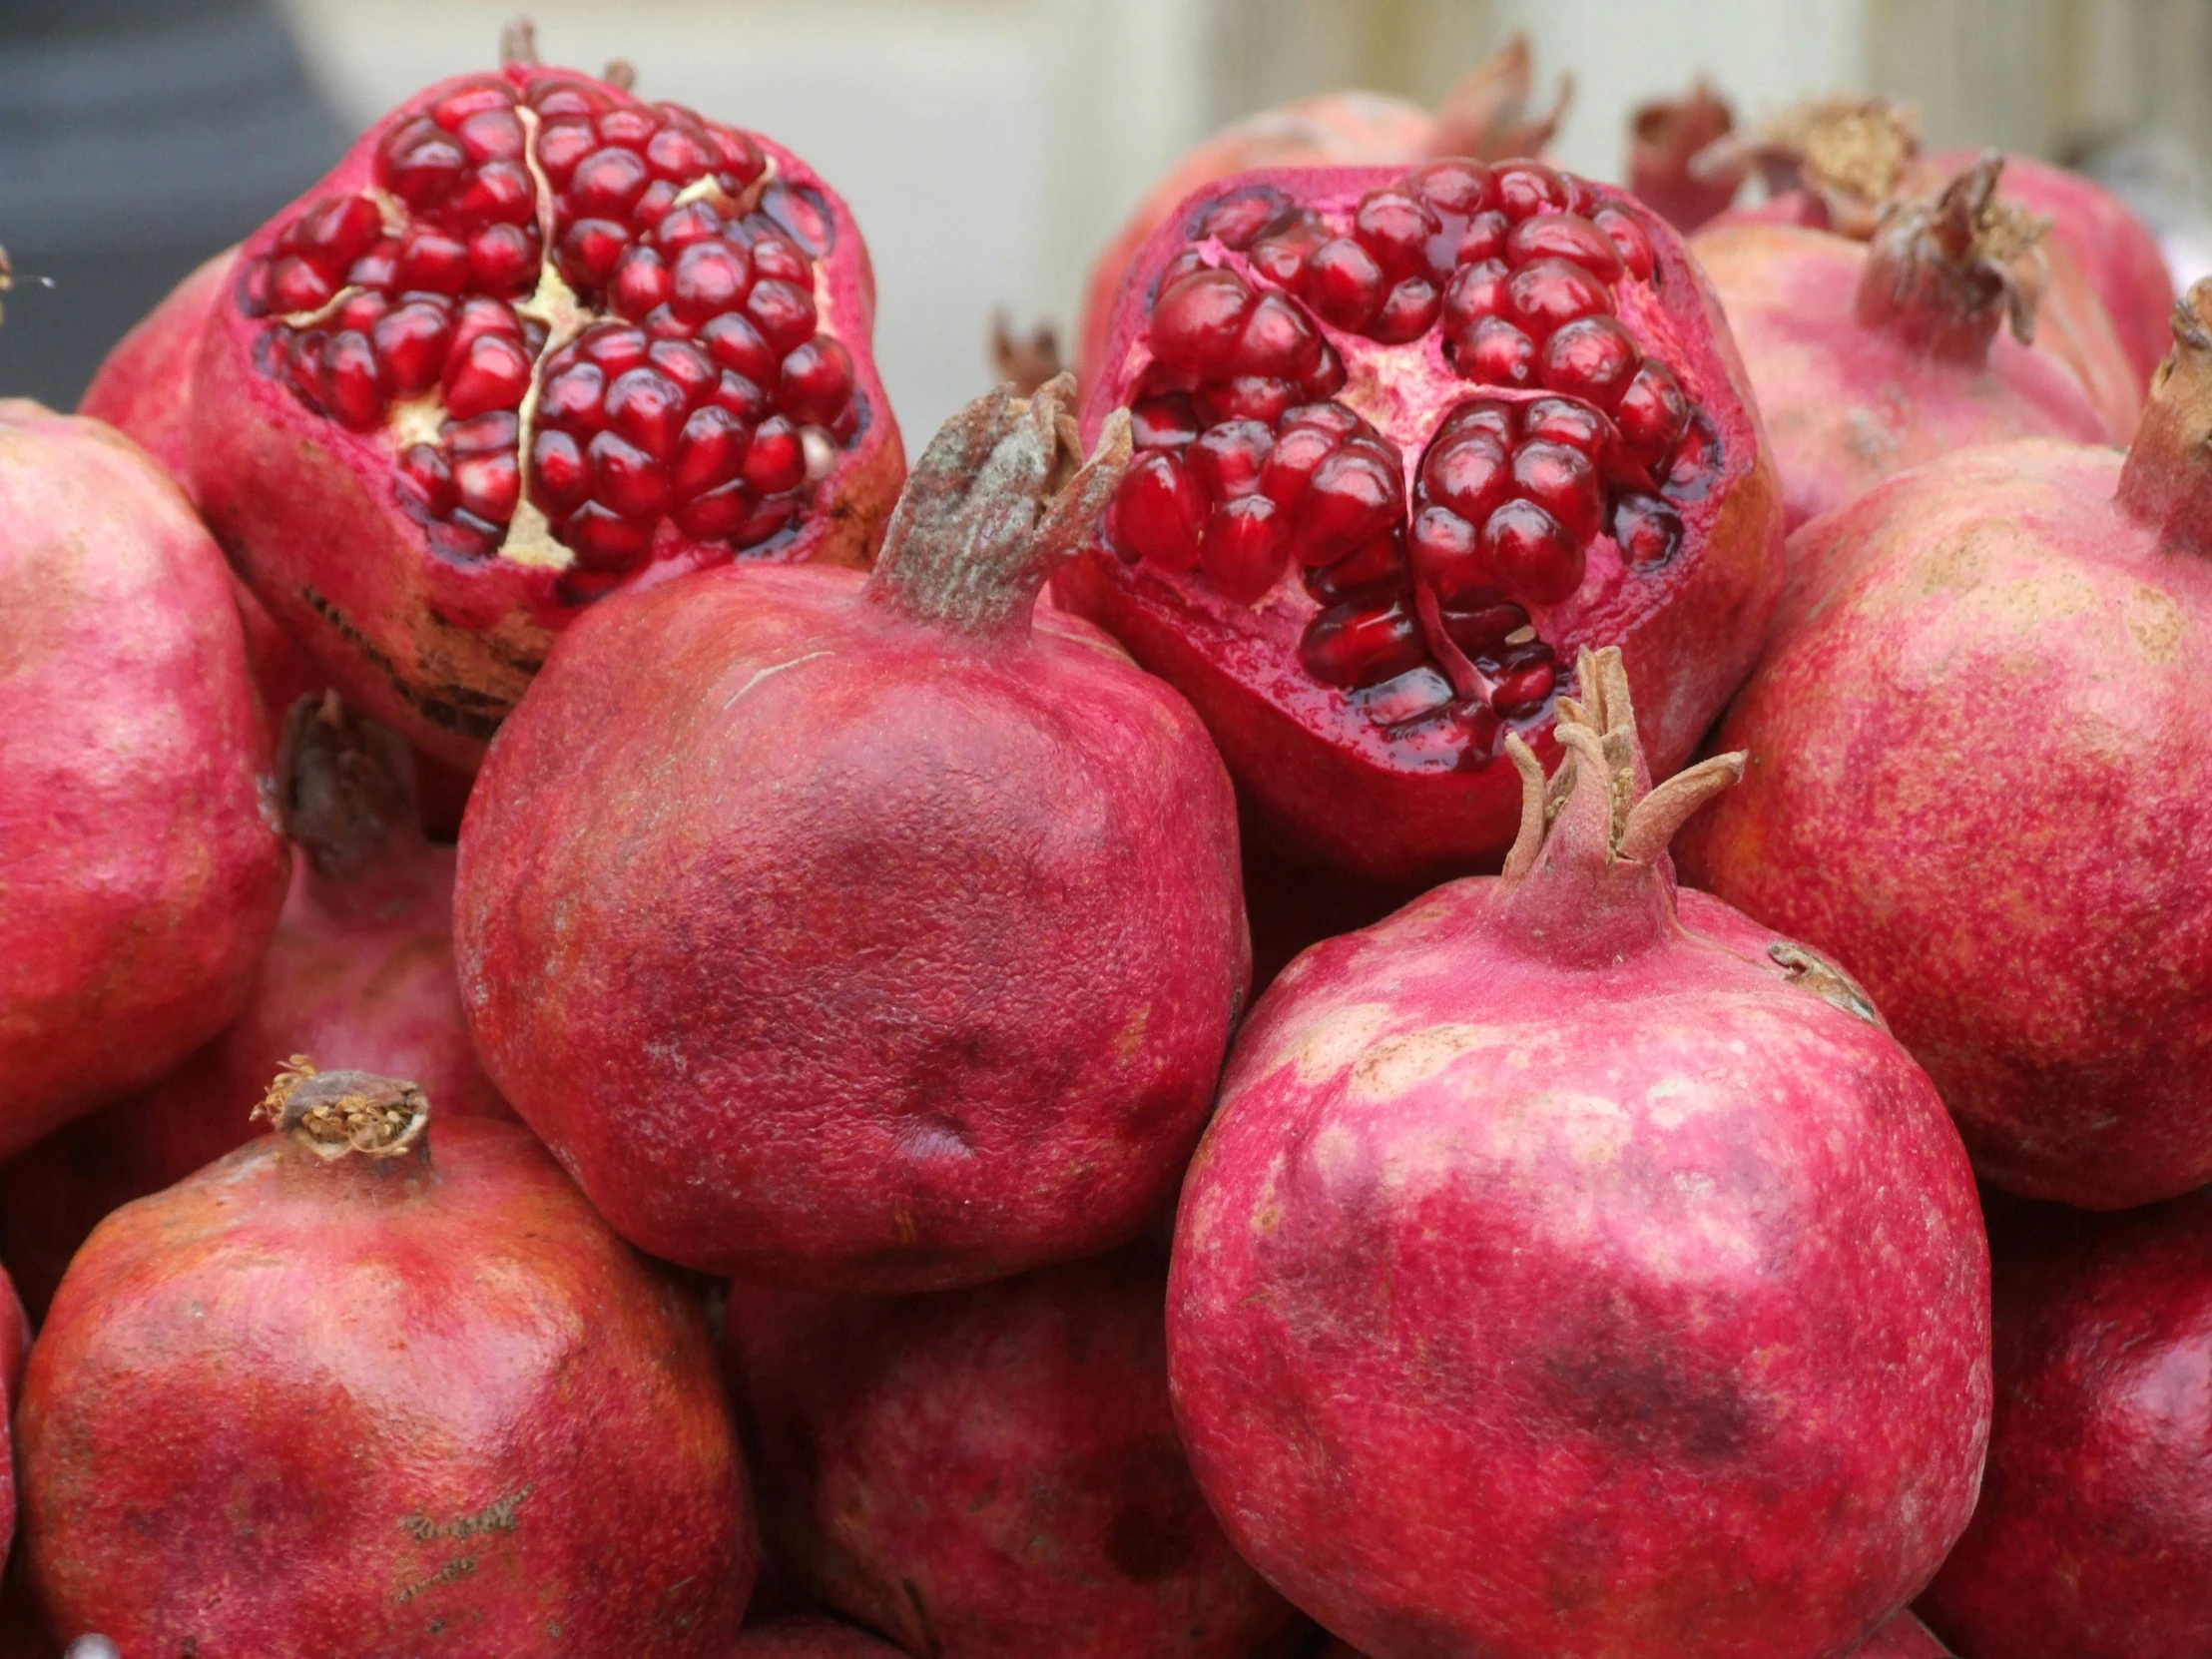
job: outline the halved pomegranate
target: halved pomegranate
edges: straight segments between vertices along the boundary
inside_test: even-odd
[[[320,659],[346,697],[444,761],[470,767],[573,611],[609,591],[736,558],[866,563],[903,473],[902,443],[867,355],[874,297],[867,255],[845,207],[802,161],[766,140],[576,73],[513,61],[499,72],[446,81],[411,100],[369,132],[331,176],[243,245],[229,300],[215,309],[195,367],[191,473],[203,510],[270,611]]]
[[[1417,169],[1281,170],[1248,174],[1198,193],[1148,245],[1122,297],[1104,372],[1085,405],[1086,435],[1128,405],[1139,453],[1091,547],[1057,579],[1061,602],[1104,625],[1198,706],[1244,793],[1253,836],[1294,856],[1381,881],[1421,879],[1495,859],[1517,829],[1519,781],[1501,746],[1514,730],[1552,758],[1551,713],[1581,646],[1620,645],[1628,661],[1657,773],[1676,769],[1751,665],[1776,601],[1781,569],[1780,493],[1719,307],[1673,232],[1628,196],[1533,162],[1445,161]]]

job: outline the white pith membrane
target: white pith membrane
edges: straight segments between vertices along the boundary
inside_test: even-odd
[[[769,549],[795,532],[814,490],[869,419],[846,352],[823,319],[830,299],[824,266],[835,224],[819,195],[781,180],[775,161],[743,134],[564,73],[474,78],[387,125],[366,188],[313,202],[245,273],[241,304],[268,319],[257,361],[317,413],[388,448],[401,501],[438,552],[462,562],[493,557],[559,573],[570,597],[587,597],[679,546],[739,553]],[[462,158],[440,198],[409,204],[399,170],[418,163],[424,143]],[[642,248],[659,271],[659,304],[619,303],[616,290]],[[381,320],[409,306],[435,343],[384,351]],[[680,289],[676,274],[685,254],[704,241],[722,293]],[[636,185],[611,213],[579,186],[615,150],[614,177]],[[424,243],[467,258],[457,277],[450,260],[431,287],[406,266]],[[596,282],[569,279],[580,256],[566,245],[590,231],[607,248]],[[565,377],[599,401],[545,407],[548,382]],[[503,377],[467,379],[483,335]],[[753,294],[775,283],[782,308],[756,316]],[[281,306],[318,283],[332,291],[313,305]],[[564,162],[548,163],[549,130],[564,142]],[[494,149],[470,140],[489,116]],[[478,244],[491,240],[491,276],[478,263]],[[444,332],[422,318],[442,310]]]
[[[1138,456],[1102,537],[1158,603],[1207,618],[1250,664],[1273,663],[1270,696],[1354,707],[1399,763],[1428,770],[1494,761],[1506,730],[1545,726],[1555,697],[1575,684],[1562,647],[1615,637],[1666,588],[1687,515],[1726,469],[1693,354],[1661,297],[1645,215],[1536,163],[1431,166],[1355,201],[1318,209],[1269,184],[1232,187],[1192,212],[1185,248],[1144,297],[1146,325],[1114,372],[1136,414]],[[1175,339],[1178,283],[1219,282],[1207,301],[1236,341],[1218,361]],[[1473,521],[1457,517],[1467,492],[1430,489],[1424,465],[1490,445],[1498,458]],[[1478,299],[1477,280],[1540,299],[1542,282],[1581,288],[1582,308],[1547,320]],[[1373,512],[1347,517],[1317,489],[1334,466],[1336,479],[1371,468]],[[1499,183],[1511,173],[1559,199],[1507,215]],[[1428,215],[1392,249],[1389,216],[1409,225],[1408,199]],[[1665,381],[1679,417],[1653,422],[1654,388]],[[1237,309],[1222,272],[1243,279],[1248,308]],[[1431,189],[1462,204],[1447,213]],[[1476,331],[1489,318],[1517,328]]]

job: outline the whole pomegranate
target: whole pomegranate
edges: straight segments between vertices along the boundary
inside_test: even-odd
[[[425,1097],[412,1083],[301,1066],[278,1078],[264,1106],[279,1131],[104,1221],[70,1268],[34,1351],[17,1416],[27,1545],[38,1591],[57,1631],[101,1630],[128,1654],[428,1653],[500,1659],[572,1653],[725,1657],[736,1640],[757,1554],[749,1491],[702,1311],[691,1291],[615,1238],[534,1140],[510,1125],[464,1120],[439,1124],[432,1160]]]
[[[767,1545],[824,1604],[880,1630],[909,1652],[975,1659],[1251,1659],[1287,1653],[1307,1625],[1232,1549],[1193,1481],[1170,1414],[1162,1322],[1166,1252],[1149,1240],[1124,1252],[962,1290],[895,1298],[732,1288],[727,1332],[732,1387],[747,1426]]]
[[[1549,755],[1554,710],[1581,644],[1620,644],[1646,700],[1655,763],[1679,766],[1756,657],[1781,581],[1780,494],[1718,305],[1670,230],[1624,195],[1529,162],[1441,162],[1415,172],[1344,169],[1249,174],[1197,195],[1148,246],[1120,307],[1112,352],[1086,403],[1086,437],[1127,404],[1139,453],[1095,544],[1057,579],[1061,602],[1101,623],[1197,706],[1240,787],[1250,836],[1298,862],[1374,882],[1425,883],[1501,855],[1518,822],[1517,782],[1501,745],[1516,730]]]
[[[1487,161],[1542,154],[1572,100],[1572,78],[1562,76],[1549,110],[1533,109],[1531,52],[1525,34],[1514,34],[1502,48],[1462,76],[1433,111],[1402,99],[1357,90],[1326,93],[1237,119],[1189,151],[1163,175],[1097,256],[1089,276],[1079,338],[1078,366],[1084,386],[1093,385],[1104,364],[1118,295],[1141,249],[1193,193],[1217,181],[1257,169],[1321,167],[1412,167],[1433,159],[1457,157]]]
[[[1673,1652],[1690,1629],[1705,1659],[1820,1659],[1844,1653],[1926,1584],[1972,1510],[1989,1413],[1987,1253],[1969,1167],[1933,1086],[1847,978],[1808,950],[1674,884],[1665,848],[1678,824],[1737,774],[1740,756],[1710,759],[1653,790],[1636,741],[1621,659],[1612,651],[1586,659],[1558,730],[1569,757],[1549,785],[1518,738],[1509,752],[1526,783],[1524,828],[1499,876],[1445,885],[1374,929],[1319,944],[1286,970],[1245,1025],[1181,1201],[1168,1301],[1168,1364],[1177,1419],[1201,1486],[1239,1551],[1291,1599],[1373,1659]]]
[[[183,497],[138,448],[100,423],[0,400],[0,1157],[13,1153],[57,1125],[164,1073],[229,1021],[244,1003],[282,902],[289,854],[272,813],[269,745],[222,556]]]
[[[2201,284],[2175,312],[2176,343],[2132,451],[2029,440],[1968,450],[1893,478],[1792,538],[1793,591],[1766,658],[1721,727],[1719,742],[1750,755],[1747,782],[1690,829],[1682,852],[1690,880],[1834,955],[1864,980],[1940,1088],[1985,1181],[2010,1192],[2100,1209],[2152,1202],[2212,1181],[2212,756],[2196,735],[2212,713],[2199,661],[2212,616],[2212,286]]]
[[[900,1659],[900,1651],[853,1627],[831,1619],[799,1614],[748,1627],[732,1653],[732,1659]]]
[[[1064,375],[1024,402],[1003,387],[955,415],[917,463],[872,577],[821,567],[717,571],[604,606],[568,635],[486,763],[462,829],[455,925],[464,1001],[487,1072],[626,1238],[703,1271],[859,1290],[917,1290],[980,1281],[1123,1243],[1169,1202],[1202,1126],[1249,972],[1232,790],[1190,708],[1088,627],[1031,602],[1123,475],[1126,424],[1078,471]]]
[[[1997,193],[2003,160],[1990,151],[1926,202],[1895,202],[1869,244],[1798,225],[1737,222],[1702,232],[1691,244],[1725,308],[1751,379],[1782,480],[1788,528],[1851,501],[1882,477],[1971,443],[2034,435],[2097,443],[2117,439],[2066,364],[2029,348],[2046,269],[2037,225]]]
[[[1967,1653],[1999,1659],[2194,1659],[2212,1649],[2212,1192],[2113,1217],[2054,1210],[2024,1214],[1993,1231],[1996,1408],[1982,1496],[1968,1529],[1920,1606],[1925,1616]]]
[[[345,710],[333,696],[300,702],[290,713],[276,768],[284,826],[298,852],[288,898],[245,1009],[220,1035],[152,1087],[59,1128],[0,1168],[0,1254],[35,1311],[43,1312],[75,1251],[100,1220],[121,1204],[171,1185],[259,1134],[245,1108],[286,1058],[305,1051],[333,1066],[411,1077],[439,1104],[441,1117],[513,1115],[481,1072],[469,1037],[454,972],[450,936],[454,851],[426,841],[418,829],[410,755],[394,734]]]
[[[501,72],[440,82],[373,127],[332,175],[242,246],[230,293],[208,319],[191,392],[193,490],[209,520],[276,622],[305,645],[348,699],[449,764],[470,768],[563,626],[597,596],[729,560],[866,562],[904,465],[898,429],[868,359],[873,297],[867,254],[844,206],[804,163],[768,141],[582,75],[513,60]]]

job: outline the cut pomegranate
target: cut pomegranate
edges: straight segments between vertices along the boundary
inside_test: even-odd
[[[613,589],[736,558],[866,563],[902,474],[902,444],[867,354],[874,296],[866,252],[842,203],[801,161],[765,140],[581,75],[520,64],[434,86],[373,129],[334,174],[243,246],[229,302],[217,308],[203,342],[194,380],[193,484],[205,510],[269,609],[323,661],[345,696],[448,763],[470,766],[574,609]]]
[[[1381,881],[1422,878],[1496,857],[1517,827],[1518,781],[1500,745],[1517,728],[1549,756],[1551,711],[1582,645],[1621,644],[1646,707],[1653,760],[1663,773],[1679,765],[1755,657],[1781,576],[1779,491],[1736,371],[1720,312],[1670,230],[1621,193],[1526,162],[1440,162],[1411,173],[1348,169],[1252,173],[1198,194],[1148,246],[1124,294],[1105,372],[1086,403],[1086,432],[1129,405],[1140,455],[1090,551],[1058,579],[1062,602],[1102,623],[1198,706],[1245,792],[1255,835],[1298,856]]]

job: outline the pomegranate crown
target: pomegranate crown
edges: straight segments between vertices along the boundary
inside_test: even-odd
[[[1942,357],[1976,363],[1983,361],[2000,323],[2008,318],[2012,333],[2022,344],[2032,341],[2037,306],[2048,275],[2041,243],[2050,223],[1995,195],[2004,158],[1989,149],[1929,200],[1894,200],[1883,209],[1854,305],[1862,323],[1890,328],[1908,342]]]
[[[929,442],[897,501],[866,593],[911,618],[972,636],[988,636],[1025,624],[1037,593],[1056,568],[1082,544],[1124,476],[1132,448],[1127,411],[1111,415],[1089,460],[1083,460],[1072,412],[1076,378],[1063,371],[1023,398],[1010,383],[1000,385],[955,413]]]
[[[1730,132],[1713,141],[1690,160],[1691,176],[1708,184],[1742,179],[1755,169],[1761,173],[1771,197],[1802,188],[1820,200],[1835,231],[1860,240],[1871,234],[1902,180],[1907,162],[1919,151],[1918,119],[1912,108],[1884,99],[1841,98],[1807,101],[1750,134]]]
[[[421,1144],[429,1119],[429,1102],[418,1084],[354,1070],[319,1072],[307,1055],[290,1057],[253,1112],[254,1119],[267,1122],[327,1163],[354,1154],[377,1160],[396,1157]]]

